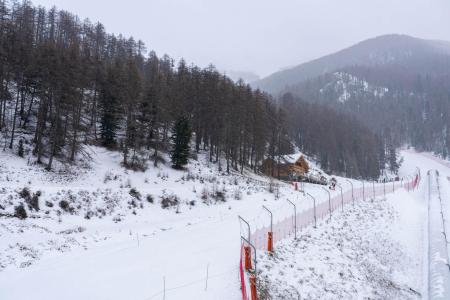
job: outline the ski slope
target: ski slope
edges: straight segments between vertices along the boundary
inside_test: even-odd
[[[13,218],[2,218],[0,229],[0,299],[29,299],[32,292],[33,299],[60,299],[63,294],[65,299],[161,299],[164,293],[168,299],[239,299],[238,265],[241,229],[238,220],[238,214],[250,220],[255,227],[268,225],[261,205],[267,206],[275,212],[275,220],[284,218],[293,212],[284,199],[288,198],[299,203],[299,208],[309,208],[313,204],[288,184],[280,183],[276,192],[269,192],[270,180],[250,173],[227,175],[220,172],[203,157],[189,165],[189,172],[176,171],[163,166],[140,174],[120,168],[120,155],[94,146],[92,167],[78,172],[65,172],[74,175],[69,178],[47,173],[7,153],[1,153],[2,182],[6,183],[0,199],[7,212],[13,214],[13,203],[22,201],[17,195],[24,186],[28,186],[33,194],[39,189],[42,193],[40,213],[29,212],[29,218],[23,221]],[[161,209],[159,202],[161,196],[174,194],[180,199],[180,204],[171,209]],[[226,202],[203,199],[204,189],[223,191],[227,196]],[[75,214],[58,214],[58,202],[62,199],[72,199]],[[134,188],[142,194],[142,209],[129,205],[134,199],[129,195],[130,188]],[[322,201],[327,199],[319,187],[312,185],[306,185],[309,192]],[[88,210],[107,211],[105,215],[94,216],[88,220],[84,216]],[[155,203],[149,204],[144,199],[147,194],[153,195]],[[114,204],[107,207],[101,206],[108,197]],[[54,202],[54,206],[50,208],[43,206],[46,201]],[[347,190],[351,186],[342,183]]]
[[[310,208],[313,203],[287,184],[281,184],[278,193],[268,192],[270,183],[267,179],[249,174],[222,174],[201,157],[189,166],[191,174],[162,167],[142,173],[126,172],[120,168],[120,158],[114,154],[100,149],[93,149],[94,164],[92,168],[76,174],[74,179],[60,180],[3,152],[0,157],[3,188],[0,198],[7,211],[12,209],[8,204],[21,188],[26,185],[33,191],[42,190],[41,202],[65,196],[70,189],[81,207],[78,214],[67,214],[57,215],[55,207],[49,210],[48,215],[43,212],[30,214],[32,218],[21,221],[14,218],[0,218],[0,299],[143,299],[227,299],[241,299],[238,274],[238,265],[241,242],[239,237],[243,231],[238,220],[239,215],[250,221],[253,228],[267,226],[269,219],[261,205],[266,206],[274,212],[274,221],[282,220],[292,214],[292,208],[286,198],[296,202],[299,210]],[[92,206],[100,206],[106,196],[116,195],[121,201],[111,208],[111,212],[101,217],[84,218],[85,209],[79,193],[99,196],[88,203]],[[417,163],[424,169],[431,163],[440,164],[418,154],[404,151],[405,163],[401,170],[402,174],[413,174]],[[130,187],[134,187],[144,196],[149,193],[156,199],[151,205],[142,200],[143,208],[127,207]],[[205,186],[208,190],[218,189],[226,191],[227,197],[226,202],[206,203],[202,200],[202,190]],[[162,209],[158,201],[161,195],[175,193],[181,200],[179,206],[169,209]],[[306,190],[321,202],[328,201],[328,195],[319,187],[306,184]],[[414,223],[421,209],[416,207],[415,213],[410,214],[412,219],[404,224]],[[337,178],[347,192],[350,186],[343,178]],[[329,252],[329,259],[334,260],[333,254],[329,245],[321,249]],[[416,245],[419,237],[409,235],[410,242]],[[113,174],[117,180],[105,180],[107,174]],[[354,186],[359,186],[361,182],[353,181]],[[233,196],[239,190],[240,197]],[[331,196],[339,195],[337,190]],[[194,199],[196,204],[190,204]]]

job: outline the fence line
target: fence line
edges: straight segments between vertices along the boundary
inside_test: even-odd
[[[402,184],[398,181],[393,183],[389,182],[375,185],[375,190],[372,186],[364,188],[364,196],[362,187],[348,190],[346,191],[331,198],[331,212],[332,212],[342,207],[342,201],[344,205],[350,204],[363,198],[371,198],[380,196],[385,194],[389,194],[401,188],[409,189],[410,186],[413,190],[417,186],[419,178],[417,173],[413,179]],[[291,215],[280,221],[273,224],[273,233],[274,243],[284,239],[289,236],[294,234],[295,229],[293,225],[295,216]],[[263,242],[267,240],[267,235],[270,230],[270,226],[265,226],[252,231],[250,240],[258,250],[267,250],[267,245]],[[309,225],[314,223],[314,208],[310,208],[297,213],[297,230],[303,229]],[[316,216],[317,220],[327,217],[330,212],[330,209],[328,201],[324,201],[316,204]]]
[[[208,275],[201,278],[195,279],[191,281],[177,286],[167,287],[167,277],[163,277],[164,281],[162,281],[162,285],[163,287],[159,292],[155,293],[147,298],[145,298],[145,300],[149,300],[154,299],[159,296],[167,295],[167,293],[173,291],[182,289],[191,286],[198,285],[202,284],[203,286],[209,280],[227,275],[236,272],[236,267],[233,267],[228,270],[224,272],[216,274]],[[201,290],[205,290],[204,286]]]
[[[347,204],[363,199],[371,198],[373,199],[379,196],[392,193],[399,189],[403,188],[408,190],[414,189],[418,186],[420,179],[420,173],[413,175],[411,180],[404,182],[390,182],[373,185],[363,188],[350,189],[331,198],[329,203],[327,200],[320,203],[316,206],[316,219],[322,219],[332,212],[341,208]],[[295,234],[294,219],[296,216],[297,231],[301,230],[311,224],[314,224],[314,208],[310,208],[288,217],[283,220],[273,224],[273,244]],[[257,250],[267,250],[268,233],[270,230],[270,226],[265,226],[262,228],[257,229],[250,234],[250,241]],[[249,293],[247,272],[240,272],[242,296],[242,300],[247,300],[252,296],[247,294]],[[241,251],[240,269],[243,270],[242,248]],[[256,253],[252,253],[253,258],[256,259]]]

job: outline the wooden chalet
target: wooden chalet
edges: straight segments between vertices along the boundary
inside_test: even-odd
[[[282,180],[287,180],[291,181],[297,177],[306,175],[309,171],[309,166],[304,157],[302,156],[294,163],[283,162],[278,164],[275,160],[271,159],[267,159],[263,161],[262,166],[262,171],[265,175],[281,179]]]
[[[286,181],[295,181],[299,182],[301,181],[308,182],[325,185],[327,184],[327,180],[322,176],[320,176],[309,174],[309,165],[306,160],[302,154],[293,164],[284,160],[280,163],[272,159],[267,159],[263,161],[262,165],[261,170],[265,175],[280,179]]]

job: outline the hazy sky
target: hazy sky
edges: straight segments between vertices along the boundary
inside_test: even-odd
[[[251,71],[264,76],[283,68],[301,63],[341,49],[364,39],[387,33],[402,33],[425,38],[450,40],[450,0],[444,0],[128,0],[124,1],[108,0],[33,0],[34,3],[50,7],[54,5],[77,14],[81,17],[102,22],[109,33],[121,33],[127,36],[131,35],[144,41],[149,49],[153,49],[160,55],[166,53],[176,59],[183,57],[188,61],[203,66],[213,63],[221,70]]]

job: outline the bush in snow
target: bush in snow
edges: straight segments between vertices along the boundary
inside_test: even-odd
[[[209,191],[206,186],[202,190],[201,195],[201,199],[202,199],[204,203],[208,204],[209,202]]]
[[[164,209],[176,206],[180,203],[179,199],[176,195],[172,194],[170,195],[162,195],[161,198],[161,207]]]
[[[138,192],[136,188],[131,188],[129,192],[130,196],[131,196],[137,199],[137,200],[141,200],[141,195],[139,191]]]
[[[40,193],[35,193],[28,202],[27,202],[30,208],[30,209],[34,209],[35,211],[39,211],[39,197]]]
[[[64,211],[66,212],[70,211],[70,207],[69,202],[65,200],[61,200],[59,203],[59,207]]]
[[[106,183],[112,180],[113,176],[112,172],[109,171],[105,173],[104,182],[105,183]]]
[[[34,209],[35,211],[39,211],[39,198],[41,194],[40,190],[33,195],[32,195],[30,191],[27,187],[25,187],[19,192],[19,196],[23,199],[25,200],[25,201],[28,205],[30,209]]]
[[[216,190],[213,195],[213,197],[216,201],[217,202],[226,202],[226,195],[224,191],[222,191]]]
[[[30,190],[26,187],[25,187],[19,192],[19,196],[25,200],[29,199],[31,196]]]
[[[148,194],[146,197],[147,202],[154,204],[152,203],[154,203],[154,199],[152,195]]]
[[[233,193],[233,198],[236,200],[241,200],[242,198],[242,193],[239,188],[236,188]]]
[[[22,220],[26,219],[27,217],[27,213],[23,205],[21,203],[20,205],[15,207],[15,211],[14,216]]]

